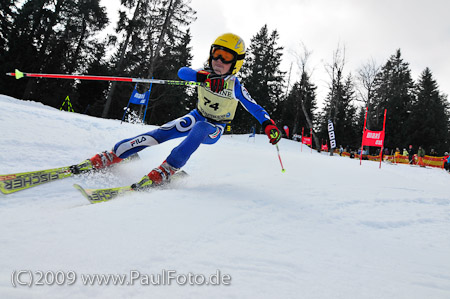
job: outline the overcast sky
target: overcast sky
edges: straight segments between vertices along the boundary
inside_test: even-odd
[[[197,20],[191,24],[193,58],[193,67],[200,67],[207,57],[210,45],[219,34],[230,32],[240,35],[248,46],[252,37],[267,23],[270,32],[277,30],[280,36],[278,44],[284,48],[282,70],[288,72],[293,61],[292,76],[294,80],[298,77],[298,70],[293,53],[301,52],[301,42],[312,52],[308,68],[313,71],[312,80],[318,87],[318,101],[322,101],[328,91],[329,76],[326,71],[324,65],[332,62],[333,54],[339,45],[345,47],[346,63],[344,69],[345,74],[354,73],[363,64],[372,59],[379,65],[385,64],[388,58],[401,48],[403,60],[409,63],[413,80],[417,80],[420,74],[426,67],[430,68],[442,92],[450,95],[450,0],[280,0],[276,1],[256,0],[230,0],[226,1],[206,0],[192,0],[191,5],[196,12]],[[102,0],[103,5],[107,6],[111,19],[117,16],[112,2],[119,0]]]

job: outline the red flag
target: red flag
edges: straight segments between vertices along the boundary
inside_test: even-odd
[[[287,125],[286,125],[283,127],[285,131],[288,138],[289,138],[289,129]]]
[[[385,134],[385,128],[387,109],[385,109],[384,116],[383,126],[383,130],[381,131],[371,131],[366,129],[366,123],[367,119],[368,107],[366,107],[366,110],[363,131],[363,135],[360,156],[360,165],[361,165],[363,150],[364,145],[369,146],[381,147],[380,154],[380,166],[379,166],[381,169],[382,154],[384,142]]]
[[[312,144],[312,138],[310,137],[303,136],[302,141],[303,144],[310,145]]]
[[[385,131],[375,131],[365,130],[363,136],[363,138],[362,145],[369,146],[379,147],[383,147]]]

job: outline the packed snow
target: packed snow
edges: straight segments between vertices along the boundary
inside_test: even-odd
[[[280,153],[286,172],[282,173],[276,149],[265,136],[225,135],[216,145],[202,145],[184,168],[191,176],[173,183],[170,188],[126,195],[105,203],[91,204],[72,186],[75,182],[87,188],[112,187],[132,184],[161,163],[180,140],[175,140],[140,151],[141,160],[119,165],[108,172],[72,177],[8,195],[0,195],[0,298],[346,298],[450,298],[450,217],[449,174],[442,170],[396,165],[365,161],[318,153],[294,141],[283,139],[279,142]],[[0,175],[72,165],[112,147],[117,141],[151,130],[154,126],[132,124],[62,111],[34,102],[0,96]],[[86,283],[86,276],[95,275],[125,275],[126,283]],[[166,274],[171,276],[171,284],[161,281],[149,284],[144,278],[160,278]],[[130,283],[132,274],[140,277]]]

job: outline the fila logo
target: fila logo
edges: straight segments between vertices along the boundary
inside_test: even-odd
[[[146,139],[143,135],[140,139],[136,139],[130,142],[130,144],[133,148],[134,145],[137,145],[147,140]]]

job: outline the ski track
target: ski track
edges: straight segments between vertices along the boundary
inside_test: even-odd
[[[132,184],[162,162],[179,140],[174,140],[140,152],[141,160],[119,165],[110,172],[73,177],[9,195],[0,198],[0,298],[327,298],[450,298],[450,198],[448,194],[448,174],[438,169],[426,170],[405,165],[393,165],[364,161],[355,160],[313,152],[296,142],[284,139],[280,143],[280,154],[287,172],[282,174],[276,151],[264,135],[257,135],[255,142],[246,135],[225,135],[216,145],[200,147],[184,168],[191,175],[167,189],[124,196],[109,202],[91,205],[71,186],[76,182],[89,189]],[[119,140],[151,130],[153,126],[136,125],[61,111],[30,101],[23,101],[0,95],[0,173],[4,174],[65,166],[77,163],[101,151],[109,149]],[[165,270],[175,270],[181,274],[193,273],[208,276],[218,270],[233,277],[229,286],[193,286],[187,285],[143,286],[138,283],[132,286],[86,286],[81,283],[80,274],[128,274],[133,269],[145,274],[157,274]],[[72,286],[11,286],[11,273],[18,270],[45,271],[76,271],[78,281]]]

